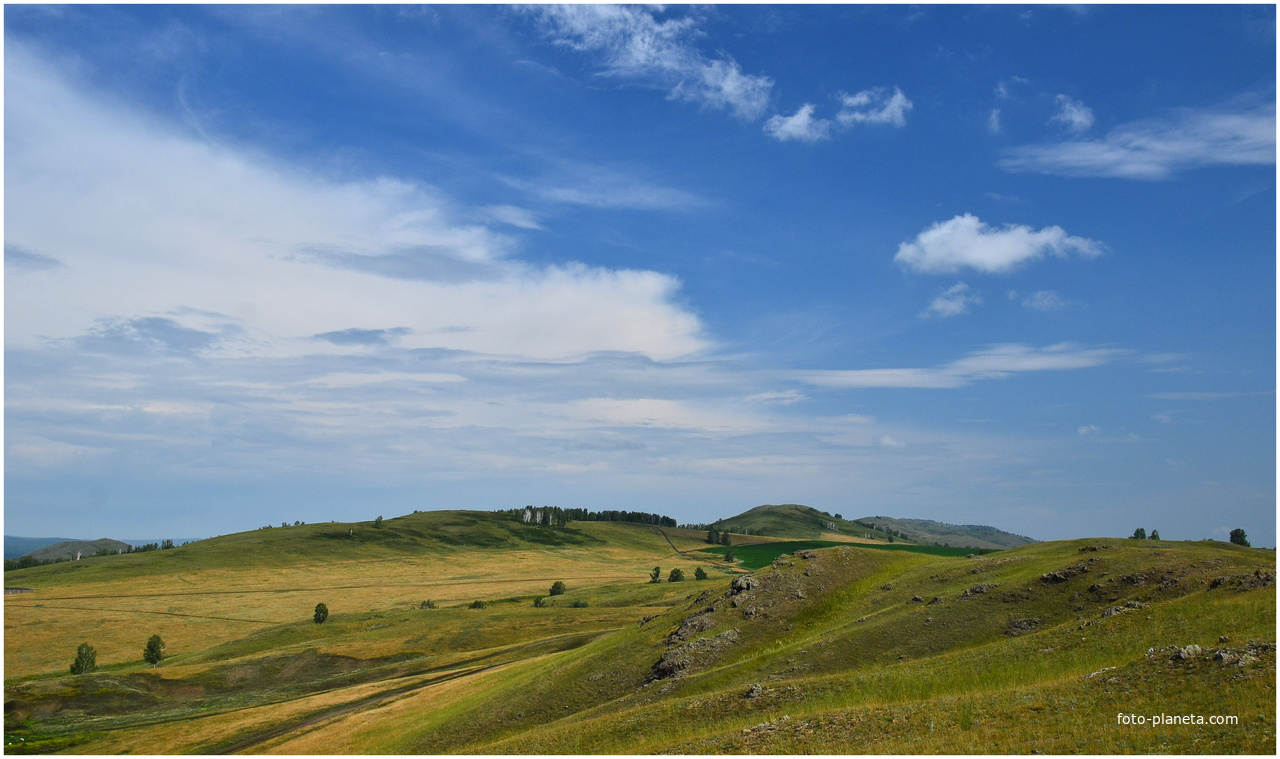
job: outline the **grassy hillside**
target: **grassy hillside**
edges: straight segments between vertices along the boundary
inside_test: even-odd
[[[811,507],[795,504],[757,506],[736,516],[719,520],[711,525],[712,529],[734,533],[747,533],[793,539],[855,540],[859,539],[888,542],[889,535],[883,531],[864,527]]]
[[[1006,532],[993,527],[981,525],[956,525],[921,519],[902,519],[877,516],[862,518],[856,521],[862,524],[887,528],[901,533],[912,542],[977,548],[998,549],[1017,547],[1037,542],[1031,538]]]
[[[226,537],[205,550],[184,549],[79,562],[85,569],[58,572],[64,565],[8,573],[38,593],[6,598],[6,751],[315,753],[984,753],[1275,753],[1275,559],[1271,552],[1215,543],[1090,540],[1041,543],[970,559],[849,544],[815,549],[762,540],[758,551],[791,550],[744,576],[707,550],[703,533],[614,523],[574,523],[557,533],[472,512],[387,519],[383,526],[317,525]],[[1234,715],[1239,724],[1164,727],[1116,725],[1116,713]],[[86,676],[64,674],[80,638],[99,646],[99,670]],[[142,643],[159,631],[173,655],[156,671],[141,662]],[[706,581],[648,583],[654,566],[709,571]],[[542,609],[532,604],[557,578],[569,587]],[[333,614],[323,626],[309,621],[314,603],[325,600]]]
[[[128,550],[132,547],[124,542],[108,538],[103,538],[89,541],[70,540],[43,547],[33,551],[29,555],[37,561],[50,561],[58,559],[74,559],[78,556],[85,557],[91,557],[100,550],[106,550],[117,554]]]
[[[70,538],[49,538],[14,536],[4,535],[4,559],[15,559],[32,552],[57,543],[74,540]]]

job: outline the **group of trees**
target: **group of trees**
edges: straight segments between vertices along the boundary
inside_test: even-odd
[[[1233,544],[1250,547],[1245,530],[1241,528],[1232,529],[1229,535],[1229,541]],[[1158,530],[1153,529],[1148,537],[1145,528],[1138,527],[1130,537],[1130,539],[1141,539],[1160,540],[1160,538]]]
[[[675,568],[670,571],[667,578],[667,582],[680,582],[686,579],[683,570],[679,568]],[[649,578],[649,583],[658,583],[662,582],[662,572],[660,566],[655,566],[650,573]],[[694,576],[696,580],[705,580],[709,576],[703,567],[697,567]]]
[[[732,544],[729,531],[720,531],[713,529],[709,529],[706,539],[708,543],[715,545],[716,544],[728,546]]]
[[[1138,527],[1130,537],[1130,539],[1135,539],[1142,540],[1147,539],[1160,541],[1159,531],[1155,529],[1153,529],[1149,537],[1147,534],[1145,528]]]
[[[894,542],[894,538],[910,540],[909,536],[900,530],[883,526],[878,526],[873,523],[869,523],[861,521],[856,521],[853,523],[874,531],[879,531],[887,536],[889,542]]]
[[[84,641],[78,646],[75,658],[70,667],[70,673],[76,675],[89,673],[96,669],[96,649]],[[165,656],[165,644],[158,634],[153,634],[146,642],[143,652],[143,659],[154,668],[158,667]]]
[[[522,509],[510,509],[499,511],[525,523],[556,527],[563,527],[570,521],[602,521],[638,523],[673,528],[677,526],[676,521],[670,517],[655,513],[612,510],[592,511],[582,508],[563,508],[555,506],[546,506],[538,508],[527,506]]]

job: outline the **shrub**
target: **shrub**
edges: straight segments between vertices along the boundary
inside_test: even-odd
[[[679,582],[684,580],[684,574],[682,570],[678,568],[673,568],[668,577],[668,582]]]
[[[655,566],[650,574],[650,583],[661,583],[661,570],[659,566]]]
[[[96,651],[93,647],[86,643],[82,643],[78,646],[76,657],[70,668],[71,674],[83,674],[91,672],[96,668]]]
[[[158,634],[153,634],[148,640],[144,649],[144,660],[152,665],[153,668],[157,667],[164,657],[165,645],[163,641]]]
[[[727,551],[724,556],[724,562],[732,563],[737,559],[733,551]]]
[[[549,595],[555,596],[556,595],[563,595],[566,590],[565,584],[561,581],[555,581],[550,589]]]
[[[437,609],[437,604],[433,601],[429,600],[425,600],[421,602],[419,609]]]
[[[1136,529],[1130,539],[1136,539],[1143,540],[1147,538],[1145,528],[1140,527]]]
[[[315,623],[318,624],[325,622],[329,614],[329,611],[324,603],[318,603],[315,608],[313,618]]]
[[[383,518],[380,514],[374,521],[373,526],[376,528],[381,528],[383,524]]]
[[[549,606],[546,597],[539,596],[534,599],[533,606],[536,608],[543,608]]]
[[[695,571],[695,580],[705,580],[708,578],[708,574],[705,569],[701,567],[697,567]]]
[[[475,600],[470,604],[469,608],[474,609],[484,609],[487,607],[486,603],[480,600]]]
[[[573,601],[570,605],[571,608],[587,608],[589,604],[584,600],[579,599]]]
[[[1149,537],[1150,540],[1154,540],[1158,541],[1160,538],[1158,530],[1153,529]]]

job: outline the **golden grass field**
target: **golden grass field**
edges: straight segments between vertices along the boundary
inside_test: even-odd
[[[5,581],[37,592],[5,597],[6,752],[10,753],[778,753],[1275,752],[1275,554],[1220,544],[1107,540],[1046,543],[970,558],[845,546],[798,552],[750,574],[763,585],[740,595],[729,593],[729,580],[743,570],[706,551],[705,532],[590,521],[551,531],[476,512],[431,512],[389,520],[383,525],[310,525],[227,536],[168,551],[100,558],[7,573]],[[1115,727],[1115,709],[1147,713],[1160,708],[1236,715],[1239,726],[1169,730]],[[654,679],[658,658],[678,645],[668,636],[696,617],[700,626],[679,675]],[[82,640],[97,647],[98,671],[74,677],[66,670]],[[144,641],[153,632],[166,640],[169,658],[154,671],[140,659]],[[648,582],[652,567],[684,569],[688,582]],[[1167,646],[1201,645],[1205,655],[1185,662],[1170,660]],[[532,605],[557,579],[569,588],[544,609]],[[1226,649],[1249,658],[1226,666],[1209,655]],[[324,625],[310,621],[317,601],[331,609]],[[768,538],[735,537],[736,544],[775,542]],[[691,579],[699,565],[711,574],[705,582]]]

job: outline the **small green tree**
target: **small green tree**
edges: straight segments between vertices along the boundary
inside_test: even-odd
[[[143,655],[145,661],[151,664],[153,668],[157,667],[165,656],[165,644],[158,634],[153,634],[148,640],[145,646]]]
[[[1149,537],[1150,540],[1154,540],[1158,541],[1160,538],[1158,530],[1153,529]]]
[[[1145,528],[1140,527],[1136,529],[1130,539],[1136,539],[1141,540],[1146,539],[1147,535],[1146,534]]]
[[[724,561],[728,563],[732,563],[737,559],[733,551],[727,551],[724,556]]]
[[[373,526],[376,528],[381,528],[383,524],[383,517],[379,514],[374,521]]]
[[[534,599],[533,607],[538,608],[543,608],[549,605],[547,601],[546,597],[539,596]]]
[[[669,574],[668,578],[668,582],[679,582],[685,579],[683,571],[679,568],[673,568]]]
[[[713,529],[709,529],[707,537],[707,542],[714,545],[719,543],[719,532]]]
[[[170,539],[164,539],[160,545],[160,550],[167,550],[175,548],[173,541]]]
[[[329,611],[324,603],[318,603],[315,608],[313,618],[315,623],[318,624],[324,623],[329,615]]]
[[[895,542],[894,537],[891,533],[887,537],[888,544],[889,543],[893,543]]]
[[[471,603],[469,608],[474,609],[484,609],[487,607],[486,603],[482,601],[477,599]]]
[[[549,590],[549,595],[555,596],[556,595],[563,595],[566,591],[566,585],[561,581],[555,581]]]
[[[727,546],[731,545],[730,533],[726,531],[720,534],[720,544]]]
[[[650,574],[650,583],[661,583],[661,570],[659,566],[655,566]]]
[[[86,643],[81,643],[78,647],[76,657],[70,668],[70,672],[77,675],[92,672],[96,667],[96,651],[93,647]]]
[[[434,601],[430,600],[425,600],[421,602],[419,609],[436,609],[437,605]]]
[[[1231,543],[1246,547],[1250,547],[1250,543],[1247,538],[1245,530],[1241,528],[1236,528],[1231,531],[1229,538]]]
[[[700,566],[695,569],[695,579],[700,581],[708,579],[708,574],[703,567]]]

